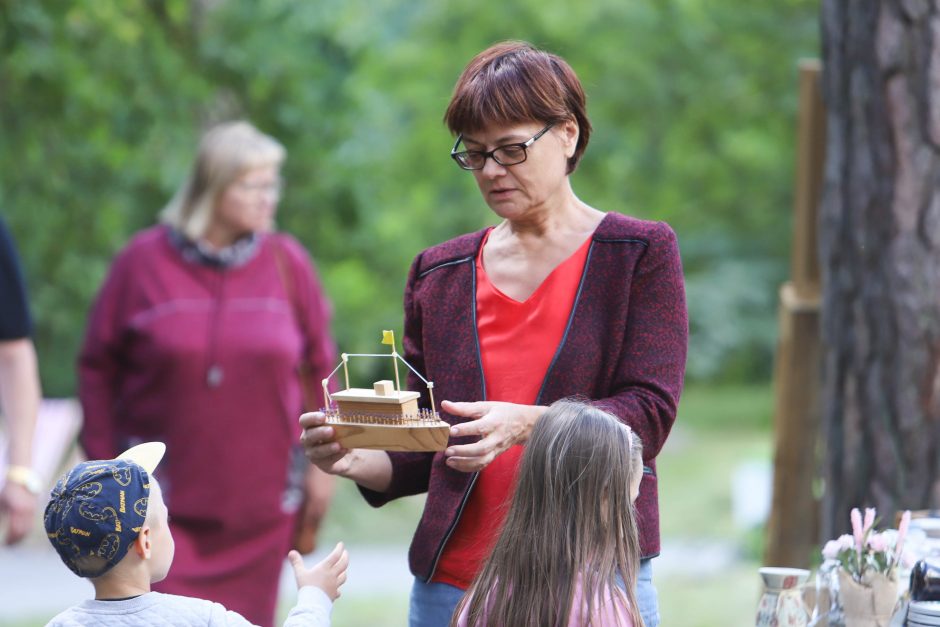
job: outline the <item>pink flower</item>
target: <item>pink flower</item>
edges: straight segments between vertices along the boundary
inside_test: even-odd
[[[911,514],[910,510],[906,510],[903,514],[898,529],[898,535],[896,540],[895,549],[896,556],[902,553],[905,538],[907,533],[911,518]]]
[[[897,530],[892,529],[876,532],[874,526],[877,513],[875,508],[865,508],[864,517],[859,508],[852,508],[850,515],[852,526],[852,534],[845,534],[825,545],[822,552],[826,560],[837,560],[839,568],[847,572],[857,581],[861,581],[867,572],[871,570],[882,573],[891,573],[900,563],[909,566],[912,559],[908,553],[903,551],[903,545],[910,521],[910,512],[905,512],[902,516]]]
[[[851,550],[854,548],[854,540],[852,535],[845,534],[836,539],[828,541],[824,547],[822,553],[824,559],[838,559],[840,554],[844,551]]]
[[[846,550],[850,550],[854,548],[854,540],[852,535],[844,534],[838,538],[827,542],[823,549],[822,554],[825,559],[838,559],[839,554]]]
[[[823,559],[832,560],[837,559],[839,554],[842,550],[841,543],[837,540],[830,540],[825,545],[822,551]]]
[[[900,553],[899,560],[903,568],[908,569],[913,567],[916,561],[916,557],[911,553],[907,551]]]
[[[852,508],[850,515],[852,526],[852,530],[856,549],[860,558],[862,550],[864,535],[864,529],[862,525],[862,519],[861,514],[858,508]]]
[[[869,535],[867,542],[869,548],[873,551],[879,553],[887,551],[889,543],[883,534],[875,533]]]

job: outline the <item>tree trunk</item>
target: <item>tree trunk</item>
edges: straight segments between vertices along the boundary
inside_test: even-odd
[[[820,217],[820,260],[823,276],[822,332],[823,354],[822,416],[825,439],[823,447],[825,490],[821,513],[822,539],[832,538],[849,530],[849,510],[853,507],[878,507],[882,527],[893,527],[896,510],[939,506],[938,447],[940,436],[940,134],[940,18],[936,4],[920,0],[824,0],[822,7],[824,94],[827,111],[827,154]]]

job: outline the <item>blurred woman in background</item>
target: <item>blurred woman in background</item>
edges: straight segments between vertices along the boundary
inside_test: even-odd
[[[332,493],[332,477],[311,468],[296,454],[297,417],[303,410],[303,386],[315,389],[332,368],[336,349],[329,334],[330,308],[306,250],[292,237],[272,232],[282,185],[280,170],[286,152],[280,143],[243,121],[217,125],[203,136],[192,172],[161,215],[161,224],[137,233],[115,259],[93,307],[79,361],[79,392],[84,414],[81,443],[90,459],[109,459],[139,441],[165,441],[167,450],[160,477],[176,543],[174,569],[156,590],[214,600],[261,625],[273,624],[282,561],[292,543],[305,484],[311,491],[302,515],[316,519],[323,515]]]

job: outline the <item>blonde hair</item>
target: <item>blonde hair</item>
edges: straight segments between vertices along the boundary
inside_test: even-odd
[[[159,220],[176,228],[192,240],[198,240],[204,235],[210,223],[214,206],[219,194],[247,170],[268,165],[280,166],[286,156],[286,150],[276,139],[263,133],[246,121],[233,121],[216,125],[202,136],[190,174],[167,205],[160,211]]]
[[[586,626],[599,605],[613,604],[615,595],[622,594],[634,625],[642,626],[635,595],[636,576],[639,565],[639,548],[635,512],[629,490],[635,472],[633,443],[640,443],[613,415],[585,403],[565,400],[555,402],[535,424],[520,463],[514,497],[494,549],[455,612],[454,624],[465,605],[469,625],[543,626],[568,624],[579,578],[584,606],[573,609]],[[622,577],[624,586],[618,585],[618,576]]]

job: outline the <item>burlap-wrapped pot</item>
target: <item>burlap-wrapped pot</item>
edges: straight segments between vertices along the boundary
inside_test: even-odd
[[[896,570],[889,575],[869,572],[864,575],[861,583],[857,582],[841,568],[838,573],[839,577],[839,594],[844,613],[846,627],[888,627],[890,620],[898,599],[898,584]]]

